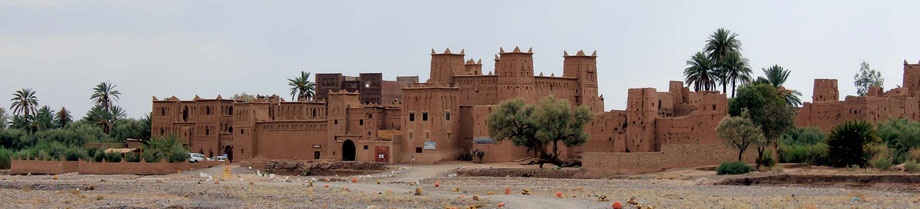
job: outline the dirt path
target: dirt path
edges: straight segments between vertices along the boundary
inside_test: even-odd
[[[436,177],[445,177],[453,173],[460,165],[452,164],[454,165],[414,165],[400,166],[400,170],[394,173],[387,173],[385,178],[379,175],[364,176],[360,183],[340,182],[333,182],[327,183],[332,187],[344,187],[349,189],[375,193],[380,192],[392,191],[398,193],[403,193],[408,191],[412,191],[417,187],[412,184]],[[568,198],[564,199],[551,196],[523,195],[514,193],[507,195],[502,193],[494,195],[482,196],[480,197],[497,203],[501,202],[505,203],[505,208],[604,208],[604,204],[592,204],[577,200]],[[457,198],[462,195],[469,199],[473,194],[467,194],[460,192],[453,191],[449,188],[443,187],[436,188],[431,185],[422,185],[423,191],[423,195],[432,197],[449,199],[453,198]],[[379,179],[383,182],[377,185],[375,179]],[[496,205],[490,205],[491,208]]]

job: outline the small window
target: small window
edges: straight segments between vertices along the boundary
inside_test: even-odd
[[[314,151],[314,159],[320,159],[320,151]]]
[[[336,119],[335,121],[334,119],[334,124],[338,124]]]
[[[425,135],[425,139],[430,139],[430,132],[426,132]]]
[[[369,137],[372,133],[373,132],[368,132]]]
[[[409,121],[414,121],[415,119],[415,114],[413,113],[409,113]]]
[[[447,133],[447,139],[450,140],[451,138],[452,133],[451,135],[451,133]]]
[[[364,145],[363,148],[364,150],[368,150],[369,148],[369,146],[368,145]]]
[[[445,115],[445,120],[449,121],[450,119],[451,121],[451,115],[448,111]]]
[[[244,134],[244,129],[240,129],[240,133],[243,134]]]
[[[422,147],[416,147],[416,153],[422,153],[422,149],[423,151]]]
[[[206,115],[210,115],[211,114],[210,107],[211,106],[207,106],[206,109]]]
[[[422,115],[422,120],[424,121],[428,121],[428,113],[426,112],[425,111]]]
[[[359,120],[359,125],[364,125],[364,120],[362,119]]]
[[[716,110],[716,105],[712,105],[712,110]]]
[[[409,134],[409,137],[407,138],[412,139],[414,138],[414,135],[411,131]]]

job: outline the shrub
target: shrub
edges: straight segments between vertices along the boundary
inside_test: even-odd
[[[787,144],[783,143],[779,145],[778,152],[781,162],[790,163],[806,163],[815,165],[822,164],[826,161],[828,150],[827,144],[820,142],[815,144]]]
[[[764,152],[761,157],[761,164],[766,167],[772,167],[776,165],[776,162],[773,157],[773,153],[771,152]]]
[[[39,160],[44,160],[48,161],[52,160],[52,156],[46,151],[45,150],[41,150],[37,152],[36,159]]]
[[[849,165],[865,165],[870,157],[870,153],[866,152],[866,145],[875,140],[876,131],[874,127],[871,123],[864,121],[848,121],[834,127],[831,131],[826,141],[829,147],[828,152],[828,160],[831,165],[837,167],[845,167]]]
[[[178,144],[173,146],[170,153],[168,158],[169,162],[173,162],[173,163],[186,161],[189,157],[188,150],[186,149],[181,145],[178,145]]]
[[[788,130],[781,136],[780,141],[781,143],[790,145],[805,144],[813,144],[822,143],[826,136],[827,135],[816,128],[792,128]]]
[[[73,147],[66,149],[62,155],[63,155],[62,159],[64,159],[68,161],[77,161],[81,159],[87,159],[89,155],[88,155],[84,149],[77,147]]]
[[[141,158],[143,158],[145,162],[160,162],[158,161],[162,158],[161,157],[153,152],[144,152],[141,154]]]
[[[906,160],[909,161],[911,160],[916,161],[920,161],[920,148],[911,148],[906,155]]]
[[[113,152],[107,152],[109,153],[104,153],[105,160],[108,162],[121,162],[122,158],[122,154],[121,153]]]
[[[890,157],[880,155],[873,158],[869,161],[870,165],[873,167],[878,169],[884,171],[891,169],[892,165],[892,161]]]
[[[911,149],[920,147],[920,123],[914,122],[907,119],[899,119],[889,118],[888,121],[878,123],[878,136],[886,145],[892,149],[892,159],[896,164],[908,160],[906,156]]]
[[[733,162],[724,162],[719,165],[716,170],[717,174],[720,175],[728,174],[730,175],[747,173],[753,170],[753,168],[745,163],[740,161],[735,161]]]
[[[20,150],[17,154],[18,159],[23,160],[31,160],[32,158],[32,153],[27,150]]]
[[[905,170],[912,173],[916,173],[920,172],[920,164],[913,160],[911,160],[906,162],[905,162],[904,166]]]
[[[0,169],[9,169],[11,166],[11,158],[13,158],[15,154],[12,150],[6,149],[0,149]]]
[[[131,153],[127,153],[125,158],[126,162],[139,162],[140,158],[137,153],[132,152]]]
[[[97,151],[93,157],[93,160],[96,162],[102,162],[105,157],[104,152],[100,150],[101,151]]]

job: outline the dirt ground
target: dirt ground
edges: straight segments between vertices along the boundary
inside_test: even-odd
[[[611,208],[612,201],[618,201],[630,208],[637,207],[626,202],[631,199],[646,207],[665,208],[920,208],[920,195],[917,191],[855,186],[848,184],[812,184],[808,183],[780,184],[764,180],[759,184],[737,184],[721,185],[729,181],[746,178],[778,178],[768,176],[810,174],[808,173],[871,175],[869,171],[864,172],[815,168],[787,168],[782,175],[769,172],[730,176],[716,176],[714,171],[703,169],[674,169],[658,173],[595,179],[458,176],[455,171],[479,168],[534,168],[511,163],[491,164],[475,164],[458,162],[435,165],[391,165],[386,172],[366,175],[346,176],[293,176],[265,175],[259,171],[232,166],[232,179],[214,181],[222,177],[223,171],[220,167],[166,175],[147,176],[127,175],[88,175],[64,174],[55,179],[48,175],[16,176],[0,175],[0,208],[278,208],[434,208],[457,207],[497,208],[501,202],[507,208]],[[412,194],[421,187],[422,195]],[[530,191],[529,196],[521,193],[526,189]],[[600,199],[605,194],[607,201]],[[505,194],[506,187],[511,194]]]

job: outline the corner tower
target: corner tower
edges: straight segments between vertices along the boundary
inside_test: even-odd
[[[495,73],[498,77],[497,79],[498,87],[497,93],[500,101],[515,98],[523,98],[529,102],[535,101],[534,88],[535,83],[533,69],[533,53],[531,49],[526,52],[522,52],[517,46],[512,52],[506,52],[500,48],[499,59],[496,60]]]
[[[570,55],[564,50],[564,56],[563,77],[577,78],[577,84],[575,94],[575,105],[584,105],[594,112],[601,112],[604,110],[603,103],[598,96],[596,51],[591,54],[593,55],[586,55],[583,51],[579,50],[575,55]]]
[[[452,81],[452,76],[459,72],[465,71],[466,69],[464,58],[464,52],[462,51],[458,54],[452,54],[448,47],[443,53],[439,54],[432,49],[431,53],[432,59],[431,57],[430,79],[425,83],[437,85],[450,86]]]
[[[920,95],[920,62],[917,64],[909,64],[905,59],[904,63],[904,67],[903,84],[902,86],[907,88],[909,95],[913,97]]]

